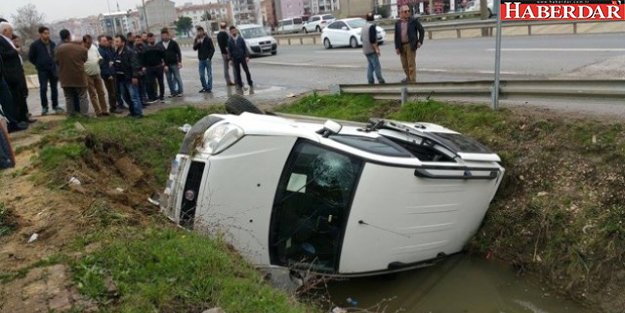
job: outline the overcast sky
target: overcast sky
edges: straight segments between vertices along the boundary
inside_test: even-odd
[[[73,17],[77,18],[109,12],[109,4],[111,11],[117,11],[117,3],[121,11],[125,11],[129,9],[135,9],[137,5],[141,5],[141,0],[48,0],[0,0],[0,16],[5,18],[11,21],[11,15],[15,14],[18,8],[31,3],[37,7],[38,11],[44,13],[46,22],[51,22]],[[174,0],[176,6],[180,6],[188,2],[192,2],[196,4],[201,4],[203,0]],[[214,0],[204,0],[207,3],[216,1]]]

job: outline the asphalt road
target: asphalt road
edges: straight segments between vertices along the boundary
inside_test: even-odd
[[[625,78],[625,33],[608,34],[528,36],[504,37],[502,44],[502,79],[527,78]],[[366,83],[366,61],[360,49],[338,48],[327,50],[320,45],[280,46],[277,55],[253,58],[250,63],[250,68],[255,85],[251,99],[266,103],[278,103],[292,96],[313,90],[327,90],[330,85],[342,83]],[[468,39],[451,39],[427,40],[417,55],[418,81],[492,79],[494,64],[494,38],[472,38]],[[197,59],[193,50],[187,48],[182,50],[184,55],[182,74],[186,97],[167,101],[171,103],[221,103],[226,97],[234,92],[234,88],[227,88],[224,81],[221,55],[216,53],[213,63],[214,86],[212,95],[197,94],[200,87],[197,68]],[[381,62],[385,79],[389,82],[397,82],[404,78],[399,58],[395,53],[392,41],[382,45]],[[563,108],[575,111],[588,111],[588,105],[582,101],[568,101],[561,103],[540,100],[532,102],[511,103]],[[625,115],[625,106],[620,103],[607,103],[592,108],[591,113]],[[40,112],[38,90],[30,89],[29,105],[35,116]]]

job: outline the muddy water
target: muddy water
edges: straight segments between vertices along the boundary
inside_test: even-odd
[[[374,308],[377,304],[382,307],[370,310],[373,312],[443,313],[580,313],[592,312],[592,310],[555,296],[542,288],[540,284],[525,278],[518,277],[510,268],[494,263],[466,256],[455,256],[434,266],[384,277],[363,278],[334,283],[329,286],[331,298],[335,304],[345,307],[350,307],[346,299],[351,298],[359,308]]]

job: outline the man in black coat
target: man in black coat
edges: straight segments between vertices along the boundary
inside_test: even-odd
[[[215,48],[212,40],[208,34],[204,31],[203,27],[199,26],[195,29],[197,29],[197,35],[194,41],[193,51],[194,50],[198,52],[200,80],[203,88],[198,92],[203,93],[212,93],[212,68],[211,61],[213,56],[215,52]]]
[[[253,85],[253,82],[248,68],[249,56],[246,44],[244,39],[238,34],[238,30],[235,26],[231,26],[230,29],[231,37],[228,43],[229,58],[233,65],[233,69],[235,76],[235,82],[240,90],[243,88],[243,84],[241,74],[241,66],[245,72],[248,84],[252,89]]]
[[[12,97],[13,103],[12,109],[7,113],[13,115],[18,122],[35,122],[28,117],[28,109],[26,99],[28,95],[28,91],[23,68],[21,56],[12,41],[13,31],[12,25],[6,22],[0,22],[0,54],[4,63],[4,72],[5,80],[8,85]]]
[[[230,86],[236,85],[231,80],[229,71],[230,71],[229,67],[228,50],[227,51],[228,46],[228,42],[230,38],[227,28],[226,22],[220,22],[220,30],[217,36],[217,40],[222,56],[224,71],[224,75],[227,85]]]
[[[155,37],[153,33],[148,33],[148,38],[142,58],[143,58],[142,63],[145,68],[146,87],[148,96],[148,103],[154,103],[158,101],[164,102],[164,65],[165,51],[164,47],[155,43]],[[159,92],[157,96],[155,88],[156,82],[158,82]]]
[[[409,6],[403,4],[400,8],[400,18],[395,25],[395,38],[394,38],[396,53],[400,55],[402,66],[406,75],[406,79],[401,82],[416,82],[416,53],[423,43],[424,37],[424,29],[420,22],[411,16]]]
[[[48,27],[42,26],[38,28],[40,38],[31,44],[28,57],[31,63],[36,67],[39,80],[42,111],[42,115],[48,115],[49,109],[47,95],[47,88],[49,82],[51,93],[51,100],[53,109],[56,113],[60,113],[64,111],[58,106],[58,74],[55,62],[54,61],[54,52],[57,45],[50,38],[50,32]]]
[[[161,31],[161,41],[158,45],[162,47],[165,52],[165,56],[164,60],[165,64],[165,71],[168,84],[171,93],[170,97],[181,97],[183,92],[183,83],[180,74],[180,69],[182,66],[182,58],[180,46],[176,41],[171,39],[168,28],[163,28]]]

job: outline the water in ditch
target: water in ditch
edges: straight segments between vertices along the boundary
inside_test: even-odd
[[[431,267],[410,271],[388,276],[353,279],[331,283],[328,287],[329,298],[337,305],[347,308],[357,307],[366,309],[370,312],[444,313],[585,313],[593,310],[556,296],[538,282],[525,277],[520,277],[510,268],[500,264],[466,256],[458,255],[449,258],[445,261]]]

